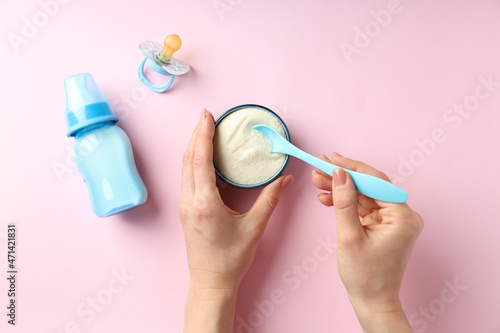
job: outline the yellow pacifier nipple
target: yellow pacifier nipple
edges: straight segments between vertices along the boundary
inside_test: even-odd
[[[175,34],[170,34],[165,38],[164,42],[164,46],[162,50],[158,56],[158,60],[159,60],[164,63],[168,64],[174,53],[179,50],[182,44],[182,42],[179,36]]]
[[[186,62],[173,58],[173,54],[180,49],[182,42],[178,35],[172,34],[165,37],[163,49],[161,44],[151,40],[147,40],[140,43],[139,50],[144,57],[139,65],[138,72],[138,76],[141,81],[145,85],[150,89],[156,92],[163,92],[169,88],[175,76],[186,74],[190,70],[190,66]],[[165,76],[170,76],[167,82],[161,86],[156,85],[150,82],[146,77],[144,73],[144,68],[146,64],[154,71]]]

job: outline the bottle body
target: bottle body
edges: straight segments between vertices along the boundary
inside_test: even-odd
[[[103,217],[111,216],[143,204],[147,199],[147,190],[138,172],[135,164],[130,140],[123,130],[111,122],[85,128],[76,133],[73,151],[74,160],[86,184],[92,208],[96,215]]]

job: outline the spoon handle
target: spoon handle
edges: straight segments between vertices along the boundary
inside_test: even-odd
[[[403,203],[407,201],[408,196],[405,191],[391,183],[380,178],[350,170],[344,169],[345,171],[349,173],[358,191],[363,194],[374,199],[394,203]],[[303,151],[288,142],[284,144],[280,152],[288,154],[300,159],[326,173],[331,176],[334,169],[339,168],[339,166],[326,162]]]

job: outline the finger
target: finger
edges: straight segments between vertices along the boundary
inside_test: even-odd
[[[318,195],[318,199],[320,203],[328,207],[334,206],[333,197],[331,193],[319,193]],[[358,203],[358,217],[359,215],[362,219],[363,218],[362,224],[365,225],[365,223],[364,219],[368,218],[369,217],[373,214],[373,211],[368,210],[360,205]]]
[[[193,168],[192,168],[194,153],[194,148],[201,121],[201,119],[197,124],[190,139],[186,150],[183,156],[182,165],[182,178],[181,183],[182,193],[183,197],[191,197],[194,193],[194,187]]]
[[[322,204],[328,207],[334,206],[333,205],[333,198],[331,194],[332,193],[319,193],[318,195],[318,199],[320,202]]]
[[[358,204],[358,216],[364,219],[372,213],[373,211],[368,210],[362,206]]]
[[[389,177],[382,172],[376,169],[369,165],[362,162],[347,158],[337,154],[332,154],[331,162],[334,164],[347,169],[371,175],[385,180],[390,182]]]
[[[379,209],[380,207],[376,202],[375,200],[365,195],[358,192],[358,204],[368,211],[370,211],[370,212],[376,209]]]
[[[422,218],[415,219],[416,213],[411,209],[407,203],[392,203],[377,201],[381,208],[379,211],[379,215],[382,220],[382,224],[398,224],[408,226],[408,222],[411,222]]]
[[[320,203],[328,207],[330,207],[334,205],[333,197],[332,193],[320,193],[317,195],[320,202]],[[358,203],[358,216],[365,218],[373,214],[374,210],[368,209],[360,204]],[[358,192],[358,201],[361,197],[361,196]]]
[[[246,215],[245,221],[248,221],[248,225],[252,228],[258,228],[263,231],[276,207],[283,192],[293,181],[294,177],[290,175],[285,175],[280,177],[263,189],[252,207]]]
[[[362,237],[366,235],[359,219],[358,212],[357,192],[353,182],[349,174],[340,168],[336,168],[333,173],[333,200],[336,212],[338,235],[339,240],[347,238],[347,239],[351,239],[354,237]]]
[[[313,183],[318,189],[326,191],[331,192],[331,176],[324,172],[320,170],[313,170],[312,173],[312,179]],[[320,159],[329,163],[331,163],[330,159],[325,155],[321,153],[320,158]]]
[[[381,220],[378,215],[378,210],[374,211],[372,213],[365,216],[362,221],[362,225],[364,226],[381,224]]]
[[[216,182],[216,177],[213,162],[213,140],[215,129],[213,117],[210,112],[203,109],[200,126],[195,143],[194,153],[192,167],[193,165],[193,170],[195,187],[195,191],[200,190],[206,194],[215,193],[214,191]]]
[[[325,160],[323,161],[331,162],[331,161],[326,155],[322,154],[320,155],[320,159]]]
[[[331,161],[326,155],[322,154],[320,155],[320,159],[329,163],[333,163]],[[319,170],[317,170],[315,171],[325,176],[330,177],[331,180],[331,175],[328,174],[323,171]]]
[[[313,170],[312,173],[312,181],[315,186],[319,189],[321,190],[330,192],[332,189],[332,178],[324,173],[317,170]]]
[[[358,211],[358,216],[364,219],[365,218],[371,214],[372,214],[374,210],[370,208],[368,208],[360,203],[360,199],[366,198],[366,196],[365,196],[360,193],[358,193],[358,203],[357,207]],[[319,201],[323,204],[327,206],[333,206],[334,204],[334,195],[331,193],[320,193],[318,196]],[[362,224],[364,225],[364,220]]]

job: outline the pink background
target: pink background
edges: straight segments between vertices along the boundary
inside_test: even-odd
[[[196,1],[73,1],[55,6],[53,0],[1,2],[1,18],[0,163],[1,213],[0,217],[1,277],[6,275],[6,225],[18,224],[18,317],[15,329],[6,324],[7,280],[0,278],[1,331],[32,332],[182,332],[184,302],[189,281],[183,235],[177,212],[180,195],[181,157],[203,106],[217,115],[236,105],[253,102],[275,110],[288,125],[294,143],[315,155],[337,152],[366,162],[390,174],[409,194],[409,204],[424,217],[426,223],[405,276],[401,294],[405,309],[417,332],[500,332],[500,306],[499,223],[495,217],[500,165],[500,84],[478,87],[484,79],[500,83],[500,1],[436,0],[318,1],[212,0]],[[336,240],[335,212],[318,204],[310,179],[311,167],[293,159],[285,171],[297,179],[284,196],[266,231],[252,268],[242,284],[238,300],[236,332],[356,332],[360,329],[337,272],[335,255],[318,246]],[[106,220],[94,216],[83,181],[68,154],[73,140],[65,137],[63,79],[78,72],[91,72],[113,106],[133,144],[137,165],[150,194],[146,205]],[[141,57],[137,45],[146,38],[161,42],[168,33],[179,33],[184,43],[176,57],[189,63],[193,71],[175,80],[171,90],[161,95],[144,89],[135,74]],[[259,192],[222,187],[220,191],[231,207],[246,210]],[[469,110],[460,115],[447,110],[463,103]],[[27,21],[39,24],[37,31],[22,31]],[[389,7],[397,12],[389,18],[379,13]],[[15,34],[24,41],[17,46],[10,43]],[[294,266],[303,267],[302,278],[292,272]],[[269,305],[274,294],[280,294],[279,304]],[[114,277],[125,271],[126,279],[121,282]],[[97,298],[99,312],[88,304]],[[434,132],[439,134],[438,143],[430,143]],[[369,36],[360,36],[359,29],[368,30]],[[348,48],[355,53],[345,54],[342,49]],[[462,289],[449,289],[455,283]]]

